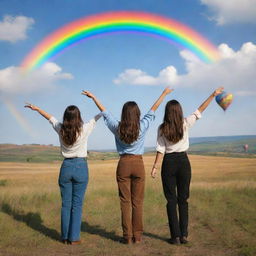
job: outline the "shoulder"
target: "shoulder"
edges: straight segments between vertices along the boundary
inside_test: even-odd
[[[53,116],[51,116],[50,120],[49,118],[49,123],[50,123],[54,126],[61,126],[62,124]]]
[[[185,121],[186,121],[190,119],[191,118],[196,118],[196,120],[201,118],[202,116],[201,112],[197,109],[192,113],[192,114],[185,118],[184,117]]]
[[[141,120],[142,123],[147,122],[153,121],[155,118],[155,112],[153,110],[149,110],[143,117]]]

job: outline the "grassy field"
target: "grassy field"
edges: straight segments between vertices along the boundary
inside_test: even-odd
[[[65,255],[129,256],[144,256],[149,255],[164,256],[168,255],[213,256],[252,256],[256,255],[256,159],[215,157],[190,155],[193,171],[191,190],[190,205],[189,244],[185,246],[177,246],[171,245],[166,242],[169,236],[164,199],[159,175],[154,181],[149,175],[153,160],[153,156],[144,156],[147,175],[144,209],[144,238],[142,243],[138,245],[123,245],[118,242],[121,236],[119,201],[115,179],[115,169],[117,160],[89,160],[90,178],[84,208],[81,237],[84,243],[77,246],[63,245],[58,241],[60,234],[60,197],[57,182],[60,162],[50,163],[18,163],[0,162],[0,256],[37,255]]]

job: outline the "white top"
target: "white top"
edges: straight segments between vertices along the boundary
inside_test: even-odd
[[[96,121],[103,115],[99,114],[92,119],[88,122],[83,124],[83,127],[81,132],[79,136],[74,144],[70,146],[65,145],[62,140],[60,134],[61,125],[62,125],[56,118],[52,116],[49,120],[49,121],[52,125],[54,129],[58,134],[61,147],[61,154],[62,154],[64,158],[87,157],[87,143],[88,137],[94,128],[96,124]]]
[[[201,118],[201,114],[199,110],[196,110],[194,113],[186,118],[184,118],[184,122],[183,127],[184,131],[183,138],[175,144],[167,140],[164,135],[160,135],[160,131],[158,127],[157,143],[156,150],[161,153],[163,154],[165,153],[182,152],[187,151],[189,147],[189,133],[188,135],[189,128],[190,128],[195,124],[196,120],[200,119]]]

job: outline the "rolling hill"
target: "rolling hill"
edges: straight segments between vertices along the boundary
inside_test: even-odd
[[[228,156],[231,157],[256,157],[256,135],[252,135],[248,136],[226,136],[212,137],[190,138],[190,147],[189,152],[190,154],[207,155]],[[51,145],[46,145],[32,144],[26,145],[4,144],[0,144],[0,162],[49,162],[60,161],[63,159],[60,153],[59,147]],[[88,152],[88,158],[96,160],[106,160],[115,158],[119,157],[115,150],[99,151],[92,150]],[[156,151],[154,147],[149,147],[145,149],[146,154],[150,154]],[[248,150],[246,153],[243,146],[247,144],[248,146]]]

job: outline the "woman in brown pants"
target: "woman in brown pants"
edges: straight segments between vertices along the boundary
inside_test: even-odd
[[[113,117],[111,113],[106,110],[96,98],[94,95],[87,91],[83,91],[83,94],[93,99],[98,108],[101,110],[106,124],[115,137],[116,147],[120,157],[117,168],[116,177],[118,185],[120,201],[123,235],[121,242],[126,244],[135,243],[140,243],[143,230],[143,202],[144,196],[145,174],[144,165],[142,157],[144,150],[144,142],[146,133],[151,123],[155,117],[155,113],[154,113],[167,94],[168,94],[173,90],[166,88],[148,112],[141,120],[139,106],[133,101],[126,102],[123,107],[120,121]]]

